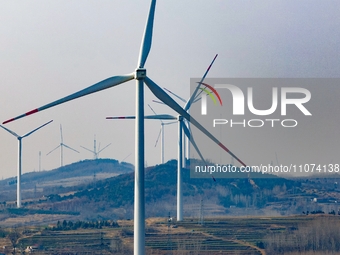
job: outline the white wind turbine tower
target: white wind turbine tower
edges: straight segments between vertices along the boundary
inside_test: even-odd
[[[188,140],[190,141],[204,163],[205,161],[192,136],[189,127],[189,123],[188,126],[184,123],[184,119],[182,115],[175,116],[166,114],[159,115],[152,109],[150,105],[149,106],[155,115],[148,115],[143,117],[146,119],[156,119],[160,120],[163,124],[162,120],[176,120],[178,123],[178,149],[177,172],[177,221],[183,221],[183,194],[182,190],[183,182],[182,174],[183,168],[183,132]],[[197,89],[187,101],[172,92],[168,90],[166,90],[177,97],[186,103],[185,108],[188,115],[191,103],[195,102],[197,95]],[[216,59],[218,55],[216,54],[211,63],[207,69],[200,82],[198,85],[198,88],[202,82],[203,82],[211,67]],[[118,117],[114,116],[110,116],[105,119],[135,119],[135,116],[120,116]],[[158,103],[164,104],[163,102],[154,101]],[[163,130],[160,131],[164,134]]]
[[[31,131],[26,134],[22,136],[19,136],[19,135],[3,126],[0,125],[0,127],[1,127],[10,133],[17,138],[18,142],[18,157],[17,176],[17,207],[20,208],[21,206],[21,183],[22,163],[22,139],[29,136],[30,135],[41,128],[52,122],[54,120],[52,120],[48,122]]]
[[[61,137],[60,144],[55,148],[45,155],[48,155],[57,149],[60,148],[60,165],[62,168],[63,164],[63,147],[67,148],[76,152],[78,153],[80,152],[72,148],[65,144],[64,145],[63,139],[62,126],[60,123],[60,133]]]
[[[156,0],[151,0],[151,5],[142,41],[137,68],[131,73],[123,75],[115,76],[108,78],[82,90],[60,99],[5,121],[2,123],[4,124],[55,106],[83,96],[103,90],[126,82],[135,79],[136,81],[136,101],[135,156],[135,161],[134,216],[134,255],[145,255],[145,211],[144,168],[144,82],[155,96],[185,118],[218,145],[228,153],[234,156],[244,166],[246,165],[239,159],[225,146],[192,117],[165,92],[154,82],[147,76],[144,66],[151,48],[152,34]]]
[[[111,143],[105,146],[104,148],[100,149],[100,144],[99,142],[98,150],[97,152],[96,140],[96,136],[94,136],[94,146],[93,150],[91,150],[83,146],[79,146],[86,150],[93,153],[93,159],[98,159],[99,155],[99,153],[103,151],[105,149],[111,145]]]

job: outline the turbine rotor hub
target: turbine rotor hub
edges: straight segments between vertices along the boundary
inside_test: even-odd
[[[144,79],[146,76],[146,69],[142,68],[137,68],[135,71],[135,76],[134,78],[138,80]]]

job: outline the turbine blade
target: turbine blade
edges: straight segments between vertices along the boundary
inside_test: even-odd
[[[155,143],[155,146],[153,147],[156,147],[158,143],[162,130],[162,128],[161,128]]]
[[[1,125],[0,126],[1,127],[10,133],[14,136],[18,138],[20,138],[20,136],[13,131],[12,131]]]
[[[152,100],[152,102],[160,104],[163,104],[164,106],[164,103],[160,101],[154,100]]]
[[[96,153],[95,152],[85,147],[81,146],[79,146],[86,150],[92,153]]]
[[[164,125],[168,125],[177,123],[179,121],[171,121],[173,122],[168,122],[162,124]]]
[[[154,18],[154,14],[155,10],[156,0],[152,0],[149,13],[148,19],[145,27],[144,34],[142,41],[142,45],[141,45],[138,63],[138,67],[141,68],[143,68],[147,59],[149,53],[151,48],[152,38],[153,26]]]
[[[197,121],[188,113],[180,106],[166,93],[155,83],[148,77],[145,77],[144,81],[149,88],[155,96],[166,104],[178,113],[185,118],[192,124],[207,136],[224,150],[232,156],[239,162],[244,166],[247,166],[242,161],[225,146],[207,130]]]
[[[44,124],[39,127],[28,133],[23,136],[22,137],[22,138],[26,137],[30,135],[41,128],[51,123],[52,122],[54,121],[52,120],[50,120],[50,121]]]
[[[157,114],[154,110],[150,105],[149,103],[148,105],[149,107],[154,114],[157,115]],[[160,118],[160,121],[163,125],[163,122]]]
[[[179,96],[173,92],[165,88],[163,89],[165,90],[179,99],[183,102],[186,103],[186,100]]]
[[[137,117],[133,116],[110,116],[106,117],[106,119],[134,119]]]
[[[62,145],[58,145],[57,147],[52,150],[48,153],[47,152],[46,157],[48,155],[60,147]]]
[[[187,111],[190,107],[193,102],[196,98],[197,93],[200,85],[204,80],[210,69],[218,55],[219,54],[216,54],[208,68],[202,78],[200,82],[193,93],[190,98],[187,102],[184,108]]]
[[[157,114],[154,110],[150,105],[149,103],[148,105],[149,107],[154,114],[157,115]]]
[[[111,145],[111,143],[109,144],[97,152],[97,154],[98,154],[105,149]]]
[[[147,115],[143,118],[148,119],[152,119],[167,120],[175,120],[178,118],[176,117],[171,115],[165,114],[160,114],[158,115]]]
[[[89,87],[65,97],[30,111],[11,119],[4,121],[3,124],[9,123],[10,122],[21,118],[35,113],[49,108],[55,106],[72,100],[92,93],[109,88],[128,81],[134,79],[134,73],[126,75],[112,77],[97,83]]]
[[[197,98],[192,102],[194,103],[199,102],[197,101],[201,100],[201,97],[197,97],[199,98],[195,97]],[[201,90],[200,93],[202,92]]]
[[[124,162],[125,158],[126,159],[131,155],[133,154],[131,153],[129,154],[122,160],[119,162]]]
[[[182,127],[185,134],[189,139],[189,140],[192,144],[195,149],[199,155],[204,164],[207,165],[205,160],[198,147],[190,131],[187,127],[186,124],[183,123]]]
[[[65,147],[78,153],[80,153],[80,152],[66,145],[67,144],[62,144],[62,146],[66,146]]]
[[[184,118],[185,122],[182,126],[184,132],[188,138],[189,140],[192,144],[198,154],[205,165],[207,165],[207,164],[204,158],[195,142],[191,132],[190,126],[188,121],[185,119]],[[216,180],[212,174],[212,178],[216,183]],[[188,123],[186,123],[187,121]]]
[[[159,115],[148,115],[144,116],[144,119],[151,119],[168,120],[174,120],[178,118],[176,117],[171,115],[165,114],[161,114]],[[110,117],[106,117],[106,119],[135,119],[135,116],[108,116]]]

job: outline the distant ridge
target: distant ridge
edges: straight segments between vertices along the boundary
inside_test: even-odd
[[[34,172],[26,173],[22,175],[22,183],[33,182],[40,182],[58,180],[75,177],[92,176],[99,173],[126,173],[130,172],[134,170],[134,166],[130,163],[124,162],[119,163],[119,161],[114,159],[97,159],[93,160],[85,160],[77,162],[61,167],[51,170],[45,170],[38,172]],[[0,184],[7,184],[16,179],[13,177],[0,181]]]

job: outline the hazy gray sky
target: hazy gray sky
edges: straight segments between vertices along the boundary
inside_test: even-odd
[[[146,66],[149,76],[162,87],[166,87],[185,98],[189,97],[190,77],[201,77],[215,54],[219,55],[208,77],[339,77],[340,63],[339,52],[340,3],[336,1],[295,1],[285,0],[279,1],[265,0],[257,1],[197,0],[193,1],[158,1],[156,7],[153,42]],[[7,1],[2,0],[0,12],[0,80],[1,84],[0,103],[0,121],[5,120],[70,94],[112,76],[133,72],[137,65],[140,44],[149,7],[150,1],[125,1],[121,0],[99,1]],[[64,143],[80,151],[80,155],[64,149],[64,163],[67,164],[92,157],[91,153],[82,149],[80,145],[92,149],[94,133],[102,146],[112,143],[100,156],[121,160],[131,153],[133,154],[125,160],[134,164],[134,121],[109,121],[104,118],[109,115],[135,115],[135,81],[121,85],[50,109],[7,125],[6,127],[22,135],[53,118],[53,123],[23,140],[23,173],[38,170],[39,151],[42,151],[42,169],[52,169],[59,166],[59,150],[48,156],[45,155],[60,143],[59,123],[63,125]],[[17,163],[17,140],[4,130],[0,130],[0,177],[16,176]],[[146,121],[146,160],[148,165],[158,164],[160,160],[160,147],[153,148],[161,125],[158,121]],[[177,156],[177,125],[166,126],[166,161]],[[157,113],[174,113],[165,106],[152,103],[154,96],[146,89],[145,102],[151,104]],[[145,114],[153,114],[146,105]]]

